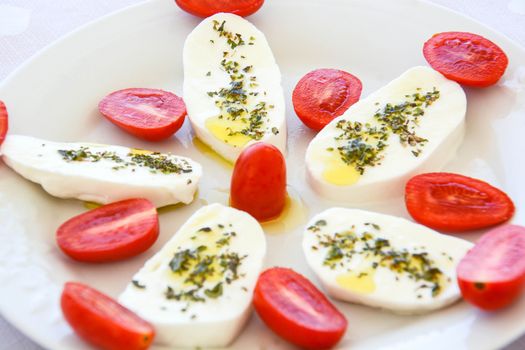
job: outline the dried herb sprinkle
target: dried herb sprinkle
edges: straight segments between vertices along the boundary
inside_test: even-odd
[[[353,227],[341,232],[327,233],[322,232],[322,225],[318,225],[319,221],[307,229],[317,237],[317,243],[311,247],[317,250],[322,246],[325,250],[323,265],[330,269],[341,268],[347,268],[354,255],[364,256],[365,260],[369,262],[372,269],[376,269],[380,267],[389,269],[398,275],[404,275],[413,280],[422,283],[415,289],[430,289],[431,295],[435,298],[442,290],[442,281],[444,274],[437,266],[435,262],[422,247],[415,247],[413,251],[392,247],[389,240],[379,236],[381,229],[379,225],[372,223],[365,223],[371,230],[365,230],[359,233]],[[363,276],[360,271],[358,278]]]
[[[421,118],[425,113],[425,109],[431,105],[440,98],[440,92],[434,87],[431,91],[420,93],[421,88],[411,95],[405,95],[406,101],[398,104],[387,103],[376,111],[374,115],[374,126],[370,123],[362,123],[355,121],[339,120],[335,127],[342,132],[334,138],[338,144],[337,150],[340,157],[345,164],[354,167],[362,176],[367,167],[380,165],[383,158],[383,152],[388,146],[387,142],[392,134],[398,135],[401,145],[409,147],[412,155],[418,157],[422,152],[424,147],[428,140],[415,134]],[[326,150],[331,153],[335,149],[331,147]]]
[[[203,245],[198,246],[192,249],[179,247],[174,254],[168,265],[172,273],[183,278],[184,286],[176,288],[170,285],[166,287],[164,294],[168,300],[173,300],[191,302],[205,302],[207,298],[215,299],[221,296],[226,285],[228,285],[242,277],[239,273],[239,268],[246,256],[240,256],[238,253],[231,251],[229,247],[231,238],[236,236],[235,232],[230,230],[226,230],[223,224],[217,225],[219,232],[214,231],[211,227],[202,227],[196,230],[195,235],[190,238],[197,238],[197,235],[209,234],[213,232],[217,233],[220,238],[216,240],[214,247]],[[208,281],[217,279],[221,279],[210,287]]]
[[[254,69],[252,65],[241,65],[235,58],[237,48],[245,45],[246,43],[241,34],[229,31],[226,27],[226,21],[221,22],[213,21],[213,28],[220,38],[224,38],[231,51],[223,51],[223,58],[220,63],[220,69],[227,73],[230,79],[229,85],[218,90],[206,92],[208,96],[214,99],[215,105],[221,109],[221,114],[218,119],[225,119],[235,121],[239,120],[246,126],[239,130],[228,130],[228,136],[232,136],[240,134],[247,136],[254,140],[260,140],[268,131],[276,135],[280,132],[276,127],[268,128],[264,127],[269,121],[268,114],[268,110],[275,107],[273,105],[269,105],[264,101],[259,101],[253,107],[249,107],[249,96],[255,97],[259,95],[259,91],[252,91],[248,92],[248,88],[255,89],[258,85],[256,75],[253,74]],[[255,37],[251,36],[247,45],[253,45],[255,41]],[[245,55],[240,55],[241,59],[245,59]]]
[[[137,288],[141,289],[145,289],[146,287],[147,286],[140,283],[140,282],[136,280],[132,280],[132,284]]]
[[[116,171],[132,167],[132,172],[138,167],[144,167],[149,169],[151,173],[174,174],[188,173],[192,172],[192,168],[188,161],[170,155],[157,152],[146,153],[148,154],[129,152],[125,157],[121,157],[114,152],[107,151],[97,152],[90,151],[89,147],[82,146],[77,149],[63,150],[56,151],[61,155],[63,160],[67,162],[99,162],[103,160],[110,161],[117,164],[111,168]]]

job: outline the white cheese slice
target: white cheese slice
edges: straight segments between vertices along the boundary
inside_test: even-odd
[[[456,280],[456,267],[460,260],[473,245],[469,242],[458,238],[438,233],[426,227],[401,218],[362,210],[341,208],[332,208],[322,212],[311,219],[304,233],[303,248],[307,262],[320,280],[329,295],[341,300],[387,309],[400,313],[421,313],[446,306],[459,299],[460,293]]]
[[[263,264],[266,248],[265,236],[259,223],[247,213],[219,204],[212,204],[197,210],[157,254],[153,256],[133,278],[134,283],[130,283],[119,299],[121,303],[152,323],[156,329],[156,343],[173,347],[222,347],[228,345],[240,332],[250,313],[253,289]],[[210,272],[205,267],[209,267],[214,272]]]
[[[350,107],[346,113],[330,122],[309,144],[305,156],[307,179],[314,190],[324,197],[341,202],[352,203],[367,201],[372,202],[401,195],[407,180],[418,173],[440,170],[455,154],[463,139],[466,108],[466,99],[464,91],[457,83],[447,79],[437,72],[428,67],[413,67],[382,88]],[[386,146],[376,153],[377,160],[374,165],[362,166],[366,161],[364,157],[370,156],[377,149],[379,136],[365,138],[371,134],[370,127],[380,130],[386,127],[387,140],[382,141]],[[394,125],[396,121],[408,121],[404,136],[400,133],[403,129],[399,123],[394,127],[398,133],[377,118],[376,114]],[[408,142],[402,142],[401,137],[409,137],[408,132],[428,141],[415,141],[412,146]],[[350,134],[348,126],[355,128],[355,122],[361,123],[362,133],[360,143],[358,134],[354,131]],[[404,108],[403,103],[416,103],[414,94],[418,94],[422,101]],[[372,152],[363,152],[362,148],[372,146]],[[425,100],[431,102],[427,106]]]
[[[49,194],[61,198],[73,198],[103,204],[130,198],[146,198],[159,207],[181,202],[188,203],[192,201],[202,173],[201,165],[188,158],[117,146],[86,143],[65,143],[48,141],[32,137],[19,135],[8,135],[1,148],[3,160],[11,168],[25,178],[42,186]]]
[[[286,146],[285,106],[283,90],[281,86],[281,74],[264,34],[249,22],[241,17],[233,14],[219,13],[204,20],[190,33],[186,40],[183,53],[184,73],[184,97],[189,118],[197,137],[227,160],[234,161],[245,147],[257,141],[262,141],[273,144],[284,153]]]

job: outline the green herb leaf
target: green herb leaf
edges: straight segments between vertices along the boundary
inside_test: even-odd
[[[145,289],[147,287],[144,285],[140,284],[140,282],[136,280],[132,280],[132,284],[137,288],[141,289]]]
[[[215,299],[223,295],[223,286],[222,282],[218,282],[212,289],[207,289],[204,291],[205,295],[211,298]]]

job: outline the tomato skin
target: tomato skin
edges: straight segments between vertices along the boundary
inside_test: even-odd
[[[149,141],[159,141],[168,138],[181,128],[184,122],[186,114],[186,108],[182,99],[176,95],[169,92],[157,89],[139,88],[130,88],[113,92],[100,101],[99,106],[99,111],[103,115],[111,122],[127,132],[139,138]]]
[[[415,176],[408,181],[405,188],[405,201],[408,212],[418,222],[429,227],[439,230],[451,232],[458,232],[483,228],[491,226],[507,221],[513,216],[515,209],[513,202],[505,193],[483,181],[457,174],[449,173],[428,173]]]
[[[148,249],[158,239],[159,229],[158,216],[155,206],[149,201],[145,199],[128,199],[99,207],[69,219],[59,227],[56,234],[57,244],[66,255],[78,261],[93,263],[115,261],[125,259],[141,253]]]
[[[0,145],[2,144],[5,139],[8,129],[8,114],[7,109],[3,101],[0,101]]]
[[[525,227],[514,225],[506,225],[494,229],[483,235],[475,245],[460,262],[457,268],[457,279],[463,298],[472,304],[484,310],[491,311],[503,308],[511,304],[523,293],[525,286],[525,243]]]
[[[486,87],[495,84],[501,77],[504,73],[508,65],[508,58],[501,48],[491,41],[481,36],[475,34],[464,32],[444,32],[433,35],[424,45],[423,52],[426,60],[433,68],[441,73],[446,77],[459,83],[464,85],[476,87]]]
[[[147,349],[151,344],[155,335],[155,331],[152,325],[142,319],[131,311],[121,305],[116,301],[92,288],[80,283],[67,282],[61,296],[61,307],[64,317],[76,333],[83,339],[89,343],[105,350],[140,350]]]
[[[193,15],[204,18],[221,12],[232,13],[243,17],[248,16],[256,12],[262,7],[264,0],[175,0],[176,4],[183,10]]]
[[[317,69],[306,74],[297,84],[293,91],[292,98],[294,109],[297,115],[305,125],[314,130],[319,131],[333,119],[341,115],[352,105],[359,100],[362,89],[362,84],[360,80],[351,74],[341,70],[333,69]]]
[[[305,277],[288,268],[275,267],[267,270],[261,274],[255,287],[253,303],[256,311],[265,324],[278,335],[288,341],[304,349],[327,349],[337,344],[344,334],[347,327],[347,320],[325,296]],[[308,305],[309,310],[300,307],[304,305]],[[316,316],[312,315],[311,309],[315,310]]]
[[[246,147],[236,161],[233,172],[231,182],[230,204],[233,207],[247,212],[259,221],[264,221],[272,219],[276,217],[281,213],[285,206],[286,200],[286,166],[284,157],[277,147],[263,142],[259,142]]]

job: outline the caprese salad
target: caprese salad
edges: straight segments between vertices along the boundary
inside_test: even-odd
[[[256,142],[263,142],[274,144],[284,154],[286,147],[286,129],[284,95],[281,85],[281,74],[264,34],[243,18],[232,14],[222,13],[207,17],[189,34],[185,42],[183,52],[184,76],[183,92],[189,119],[198,138],[227,160],[234,162],[245,147]]]
[[[116,300],[80,282],[66,282],[61,298],[62,315],[81,338],[100,349],[145,349],[154,343],[170,347],[225,347],[236,339],[254,308],[266,326],[287,341],[307,350],[333,348],[344,336],[349,322],[325,294],[341,301],[362,304],[404,314],[429,312],[463,299],[484,310],[494,310],[508,306],[519,297],[525,287],[525,228],[517,225],[502,225],[486,233],[476,244],[436,231],[454,232],[488,228],[512,219],[515,204],[504,192],[480,180],[457,174],[438,172],[455,155],[463,139],[467,101],[461,85],[485,87],[495,84],[504,73],[509,60],[499,46],[480,36],[461,32],[438,33],[424,44],[423,53],[431,67],[413,67],[360,101],[362,83],[358,77],[338,69],[318,69],[303,76],[290,97],[297,115],[306,126],[318,132],[305,151],[305,166],[309,185],[319,195],[347,206],[369,201],[378,202],[405,194],[405,205],[414,221],[355,208],[332,207],[314,215],[304,227],[302,250],[309,266],[320,282],[321,288],[291,269],[280,266],[263,270],[266,253],[266,237],[260,223],[281,216],[286,202],[286,140],[285,97],[281,84],[281,73],[264,34],[243,17],[260,9],[263,0],[215,1],[176,0],[182,10],[205,18],[188,36],[183,49],[184,77],[183,98],[163,90],[132,88],[109,93],[99,104],[100,113],[119,128],[141,139],[156,141],[171,137],[182,125],[187,114],[196,137],[234,165],[230,189],[230,207],[215,203],[200,208],[179,228],[172,227],[174,235],[133,277]],[[0,101],[0,137],[2,160],[14,171],[56,197],[95,202],[101,206],[75,216],[56,228],[57,247],[67,256],[82,263],[102,263],[130,258],[150,248],[159,236],[158,207],[192,201],[203,173],[200,164],[186,157],[121,146],[49,141],[28,136],[7,134],[8,118],[6,106]]]
[[[439,169],[454,156],[463,138],[466,107],[466,97],[461,87],[455,82],[447,79],[437,71],[427,67],[414,67],[405,72],[401,76],[367,97],[354,104],[342,115],[333,119],[316,135],[307,148],[305,159],[308,180],[314,190],[323,196],[335,200],[354,204],[364,201],[380,201],[402,193],[403,185],[413,175],[433,169]]]

